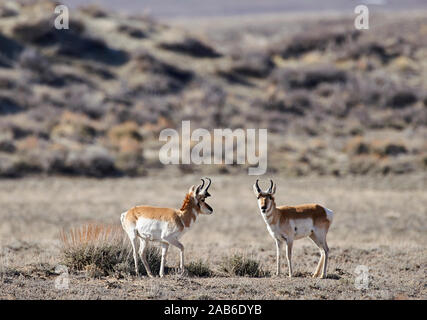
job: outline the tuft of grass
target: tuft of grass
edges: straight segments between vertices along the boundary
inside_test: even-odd
[[[263,277],[269,274],[263,270],[259,262],[255,260],[240,254],[233,254],[235,255],[224,257],[221,266],[221,270],[231,275],[240,276],[259,277]]]
[[[88,276],[97,278],[110,275],[125,275],[134,274],[134,264],[132,250],[129,241],[119,226],[96,224],[89,224],[74,228],[66,232],[62,231],[60,235],[63,263],[72,271],[86,271]],[[148,247],[146,252],[147,256],[147,260],[153,272],[157,272],[160,268],[160,263],[161,257],[159,249],[154,247]],[[142,274],[146,276],[146,271],[140,259],[138,259],[139,269]]]
[[[190,276],[201,277],[211,277],[213,273],[210,268],[207,262],[202,261],[204,260],[199,259],[198,261],[193,261],[191,262],[187,265],[185,267]]]

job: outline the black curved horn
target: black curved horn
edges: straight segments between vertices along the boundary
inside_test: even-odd
[[[208,191],[209,188],[211,184],[211,179],[207,177],[204,178],[208,180],[208,184],[205,189],[204,192],[206,197],[209,197],[210,195]]]
[[[260,188],[258,183],[259,181],[257,178],[255,185],[258,193],[261,193],[262,192],[261,188]]]
[[[273,182],[270,178],[270,186],[267,192],[267,193],[271,193],[272,191],[273,186]]]
[[[203,185],[204,187],[205,182],[202,178],[201,181],[202,179],[202,184],[198,185],[198,187],[196,189],[196,194],[200,193],[201,190],[203,190]]]

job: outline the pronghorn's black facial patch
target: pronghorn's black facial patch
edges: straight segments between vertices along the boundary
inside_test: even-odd
[[[212,207],[205,202],[205,204],[209,210],[213,211]]]
[[[200,194],[195,197],[195,201],[198,209],[200,213],[210,214],[213,212],[213,208],[205,202],[205,200],[207,196],[205,195]],[[206,208],[208,211],[210,212],[206,212]]]

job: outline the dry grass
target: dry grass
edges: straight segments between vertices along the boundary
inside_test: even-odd
[[[95,246],[101,246],[107,243],[114,243],[121,242],[123,237],[123,232],[119,226],[113,225],[97,224],[91,223],[93,224],[87,224],[80,227],[73,228],[67,232],[63,229],[60,234],[60,239],[62,244],[65,248],[76,247],[82,247],[90,245]]]
[[[105,276],[113,274],[117,274],[121,276],[134,273],[134,263],[131,249],[128,240],[119,226],[115,225],[95,224],[87,224],[80,227],[73,228],[67,232],[62,231],[60,235],[62,246],[63,263],[73,271],[78,271],[85,270],[89,276],[96,277]],[[147,250],[147,260],[152,270],[159,270],[160,262],[160,253],[158,249],[150,246]],[[144,266],[141,270],[143,274],[146,274]],[[141,267],[141,261],[138,265]]]

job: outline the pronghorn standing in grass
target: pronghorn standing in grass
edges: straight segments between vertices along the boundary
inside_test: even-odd
[[[180,209],[165,208],[149,206],[137,206],[121,214],[121,223],[131,242],[133,250],[133,255],[136,274],[139,275],[137,259],[137,242],[139,237],[140,245],[139,254],[147,272],[148,276],[153,277],[145,255],[146,244],[150,241],[157,241],[161,243],[161,256],[160,277],[164,277],[164,269],[167,251],[170,245],[177,247],[180,251],[180,266],[181,272],[184,272],[184,247],[178,239],[191,227],[197,218],[198,214],[212,214],[213,210],[204,200],[211,195],[207,192],[212,181],[207,177],[208,183],[205,189],[203,189],[205,181],[201,179],[203,183],[197,187],[193,185],[189,190]]]
[[[283,240],[287,243],[286,252],[289,271],[289,277],[292,277],[292,261],[291,263],[293,241],[303,238],[308,237],[313,241],[320,250],[321,256],[313,277],[320,277],[325,279],[326,275],[328,256],[328,248],[326,240],[326,236],[333,219],[333,213],[332,211],[317,204],[306,204],[294,206],[281,206],[277,207],[273,196],[276,190],[276,186],[271,179],[268,191],[262,191],[258,184],[258,179],[252,188],[258,200],[258,204],[263,218],[270,234],[276,242],[276,261],[277,265],[276,274],[280,275],[280,252]]]

